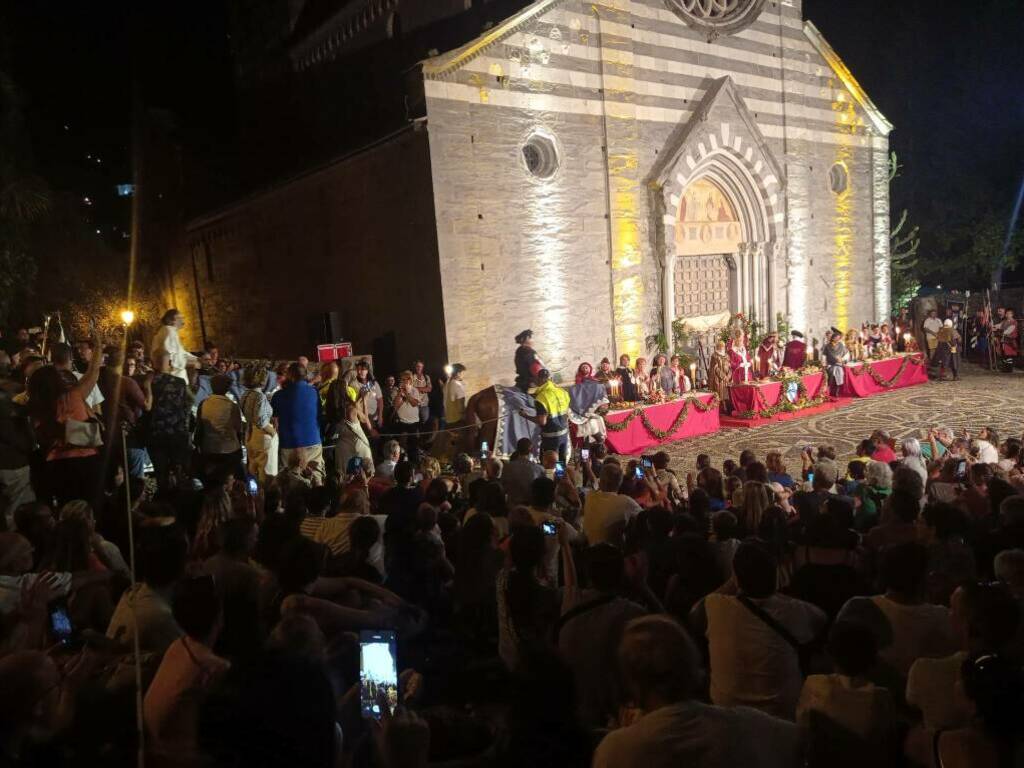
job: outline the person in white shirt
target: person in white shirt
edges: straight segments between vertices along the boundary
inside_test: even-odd
[[[170,373],[188,382],[187,368],[197,366],[199,361],[195,356],[186,351],[179,337],[179,332],[184,326],[184,318],[180,311],[173,308],[166,311],[162,319],[161,325],[154,337],[152,345],[151,357],[155,356],[156,350],[165,350],[169,355],[171,363]]]
[[[979,432],[978,437],[974,439],[972,444],[977,450],[977,459],[979,463],[986,464],[999,464],[999,453],[997,447],[999,444],[999,439],[997,433],[991,427],[982,427]]]
[[[827,622],[827,615],[814,605],[777,593],[777,563],[775,557],[761,542],[746,542],[738,548],[733,560],[734,583],[729,583],[697,604],[691,613],[694,630],[708,636],[711,674],[710,701],[720,706],[749,706],[776,717],[792,721],[803,683],[798,646],[806,646],[820,634]],[[735,587],[737,594],[728,594]]]
[[[933,355],[938,343],[938,338],[937,334],[942,327],[942,322],[937,316],[936,309],[928,310],[928,314],[922,325],[928,353],[930,359]]]
[[[464,384],[462,380],[462,374],[466,367],[459,363],[455,363],[448,379],[444,386],[444,397],[445,421],[448,426],[459,423],[463,420],[466,406],[466,393]]]
[[[588,494],[584,503],[582,524],[584,533],[590,545],[607,542],[620,543],[628,522],[642,511],[638,503],[628,496],[618,493],[622,480],[623,470],[618,464],[607,462],[602,467],[599,482],[599,489]]]
[[[956,650],[948,609],[943,606],[926,604],[924,598],[928,566],[928,551],[924,546],[915,542],[887,546],[881,553],[880,576],[886,593],[870,597],[853,597],[845,604],[837,616],[837,621],[855,621],[870,627],[878,640],[880,663],[901,679],[905,680],[913,663],[919,658],[941,658]]]
[[[394,478],[394,471],[401,457],[401,447],[397,440],[387,440],[383,447],[383,455],[386,457],[377,465],[375,473],[377,477],[390,480]]]
[[[728,707],[710,706],[699,701],[701,678],[698,653],[686,631],[672,619],[662,614],[634,619],[625,627],[618,650],[619,674],[630,698],[640,710],[639,718],[628,725],[609,732],[596,749],[592,768],[621,768],[626,765],[646,768],[675,768],[679,766],[701,766],[757,768],[782,768],[800,764],[799,734],[795,725],[747,707]]]

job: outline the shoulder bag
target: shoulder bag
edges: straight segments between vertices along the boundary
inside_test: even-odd
[[[813,647],[809,644],[801,644],[789,630],[768,613],[758,606],[748,597],[742,594],[737,596],[738,601],[753,614],[789,644],[797,654],[801,672],[805,677],[810,664]]]

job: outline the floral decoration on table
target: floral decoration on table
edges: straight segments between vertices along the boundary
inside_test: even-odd
[[[624,420],[613,423],[606,423],[607,431],[618,432],[625,430],[636,418],[640,419],[643,426],[651,436],[661,440],[667,439],[680,429],[687,420],[691,404],[698,412],[705,413],[720,406],[717,395],[712,395],[711,400],[706,404],[697,397],[689,396],[672,398],[672,401],[683,401],[681,409],[669,427],[665,430],[660,429],[651,423],[643,407],[639,406],[634,408]]]
[[[902,376],[908,365],[912,362],[916,365],[923,364],[923,356],[919,354],[906,354],[902,359],[900,366],[894,375],[888,379],[884,378],[881,374],[876,371],[869,361],[862,362],[862,371],[867,373],[876,385],[880,386],[887,389],[892,388],[895,384]]]
[[[754,387],[755,408],[734,414],[738,418],[749,419],[758,418],[771,418],[781,412],[794,412],[821,405],[828,401],[827,392],[822,392],[814,397],[810,397],[802,376],[796,375],[782,377],[779,400],[774,406],[768,406],[764,399],[763,393],[760,387]],[[794,400],[789,400],[787,396],[787,390],[795,385],[796,395]],[[806,373],[818,373],[816,369]],[[801,371],[807,370],[805,366]]]

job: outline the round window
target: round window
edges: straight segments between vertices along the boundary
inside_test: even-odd
[[[838,195],[845,193],[847,191],[849,182],[848,171],[844,163],[839,162],[832,165],[829,171],[829,185],[832,192]]]
[[[667,0],[669,6],[691,26],[707,34],[712,38],[721,35],[733,33],[751,24],[759,15],[765,0]]]
[[[532,134],[522,146],[522,157],[527,171],[536,178],[543,179],[552,178],[559,166],[559,159],[557,149],[554,140],[550,137],[540,134]]]

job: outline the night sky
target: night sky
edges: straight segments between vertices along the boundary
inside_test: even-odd
[[[94,201],[83,213],[113,242],[128,224],[127,203],[116,198],[114,186],[130,180],[130,108],[133,70],[147,106],[174,114],[181,138],[194,153],[221,168],[230,169],[234,130],[234,97],[225,0],[158,0],[85,3],[60,0],[4,0],[0,26],[0,68],[10,71],[25,96],[37,169],[56,189],[69,191]],[[893,192],[893,209],[910,208],[912,218],[928,226],[971,202],[1008,210],[1024,172],[1024,4],[1017,0],[968,0],[938,3],[933,0],[804,0],[804,16],[816,23],[895,128],[890,140],[905,169]]]

